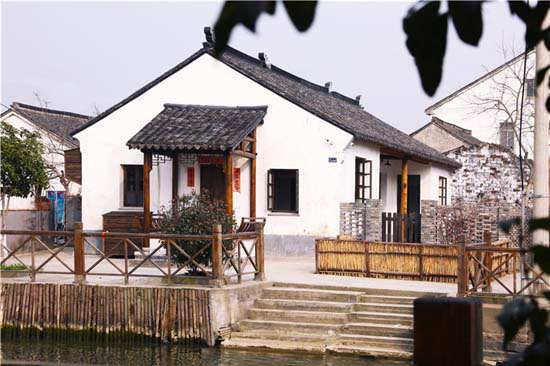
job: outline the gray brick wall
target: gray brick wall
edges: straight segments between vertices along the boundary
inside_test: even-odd
[[[377,241],[381,240],[381,216],[382,210],[380,200],[372,199],[367,201],[364,203],[340,203],[340,235],[355,238],[361,240]]]

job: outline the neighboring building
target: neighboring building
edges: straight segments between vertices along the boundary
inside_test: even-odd
[[[420,211],[421,201],[436,202],[440,193],[439,182],[442,177],[448,179],[459,164],[380,120],[364,110],[357,99],[350,98],[291,74],[271,64],[264,53],[256,59],[229,47],[221,56],[215,56],[211,40],[189,58],[93,119],[72,134],[79,140],[82,157],[82,207],[84,228],[90,230],[103,230],[103,215],[145,211],[144,228],[148,226],[148,213],[170,203],[173,196],[205,188],[226,201],[238,218],[249,216],[267,217],[266,248],[269,253],[296,254],[313,250],[314,237],[339,235],[341,204],[359,202],[374,210],[367,231],[371,238],[380,239],[381,211],[397,211],[398,207],[402,162],[407,161],[409,180],[407,201],[410,213]],[[451,192],[445,193],[450,204]]]
[[[441,186],[449,185],[455,203],[480,203],[496,205],[506,205],[519,203],[521,199],[521,184],[519,159],[509,147],[482,141],[473,136],[471,131],[444,121],[433,116],[430,122],[410,135],[416,139],[428,145],[461,164],[460,168],[453,173],[451,182],[442,182]]]
[[[501,145],[512,149],[519,157],[519,128],[522,103],[523,105],[523,130],[522,144],[528,153],[527,158],[533,160],[534,134],[533,136],[534,118],[535,76],[535,51],[527,53],[525,88],[522,90],[524,54],[517,56],[447,96],[425,109],[425,113],[429,116],[452,123],[456,127],[471,131],[472,136],[482,141]]]
[[[65,192],[65,189],[61,183],[59,178],[61,174],[65,174],[65,170],[64,151],[79,148],[79,141],[71,137],[71,132],[85,124],[91,117],[69,112],[50,109],[14,102],[7,110],[0,115],[0,122],[4,122],[18,128],[40,133],[41,141],[44,146],[44,159],[49,168],[50,184],[47,190],[53,192]],[[26,209],[30,210],[36,208],[35,198],[17,198],[15,197],[10,200],[10,210]],[[78,194],[80,191],[80,184],[74,182],[70,182],[68,194]],[[42,194],[46,196],[46,191]]]

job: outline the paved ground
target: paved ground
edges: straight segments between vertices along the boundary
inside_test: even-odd
[[[342,286],[361,288],[378,288],[426,291],[446,293],[450,295],[456,294],[456,284],[416,281],[384,279],[329,275],[321,275],[315,274],[315,257],[267,257],[265,265],[266,271],[266,279],[270,281],[291,283]],[[111,259],[112,264],[104,260],[92,270],[93,275],[87,275],[87,281],[91,284],[124,284],[124,280],[113,264],[124,270],[124,259]],[[63,272],[59,274],[37,273],[36,282],[48,282],[73,283],[73,277],[67,268],[54,258],[45,265],[44,272]],[[161,284],[161,273],[154,265],[149,264],[139,269],[134,274],[147,276],[156,275],[160,277],[146,277],[132,276],[129,280],[130,285],[140,285],[153,286]],[[69,268],[73,268],[73,260],[72,248],[68,248],[58,256]],[[51,255],[44,251],[37,254],[35,259],[36,267],[40,266]],[[86,269],[97,261],[100,257],[93,255],[86,255]],[[18,281],[28,281],[28,276],[8,279],[3,274],[1,280]],[[502,282],[511,289],[512,283],[512,275],[502,278]],[[494,281],[493,286],[493,292],[505,292],[504,288]],[[18,255],[24,262],[30,265],[31,261],[30,255]],[[130,269],[138,262],[134,260],[129,263]],[[18,263],[14,259],[10,258],[9,263]],[[163,265],[159,264],[163,269],[167,268]]]

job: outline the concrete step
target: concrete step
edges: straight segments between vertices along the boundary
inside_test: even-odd
[[[347,302],[358,302],[359,297],[364,293],[352,291],[339,291],[316,289],[310,289],[286,287],[271,287],[263,289],[262,296],[263,299],[278,299],[295,300],[318,301]]]
[[[239,324],[241,331],[247,331],[268,330],[282,332],[288,332],[331,335],[338,333],[339,329],[343,326],[340,324],[314,323],[310,322],[305,323],[278,321],[257,320],[247,319],[241,321]]]
[[[415,298],[425,296],[446,296],[446,293],[432,292],[408,290],[381,289],[371,288],[365,288],[344,286],[326,285],[302,284],[296,284],[282,283],[274,282],[271,287],[296,288],[315,289],[339,291],[350,291],[361,292],[368,295],[382,295],[413,297]]]
[[[339,312],[343,313],[350,312],[353,305],[347,302],[336,302],[314,301],[295,300],[273,299],[257,299],[254,305],[255,308],[268,309],[290,310],[313,311],[317,311],[321,312],[325,311],[332,312]]]
[[[308,333],[303,333],[283,331],[273,330],[255,330],[253,331],[249,330],[247,331],[231,332],[231,340],[246,339],[257,339],[290,341],[299,342],[328,342],[336,339],[336,335]]]
[[[330,346],[326,348],[327,352],[342,354],[349,354],[365,356],[369,356],[379,360],[383,359],[398,360],[412,360],[413,356],[413,352],[404,351],[397,349],[388,348],[384,347],[364,346],[361,347],[355,346],[337,345],[339,346]]]
[[[393,325],[400,324],[406,326],[412,326],[413,320],[413,315],[408,314],[396,313],[372,312],[353,312],[348,315],[348,322],[359,323],[363,322],[372,323],[377,323],[383,322],[384,324]]]
[[[234,339],[227,340],[222,343],[222,346],[226,348],[248,349],[253,348],[269,349],[285,351],[300,351],[307,352],[322,353],[326,351],[326,346],[325,342],[301,342],[278,340],[253,338],[249,339]]]
[[[412,338],[413,334],[412,327],[409,326],[391,325],[375,323],[347,323],[341,332],[348,334],[363,335],[382,336],[389,337]]]
[[[379,347],[390,348],[402,351],[412,352],[414,347],[413,338],[391,337],[377,336],[357,335],[344,333],[339,336],[338,340],[341,345],[363,347]]]
[[[286,310],[264,309],[252,308],[254,309],[249,310],[249,319],[256,320],[267,320],[291,322],[295,322],[300,323],[307,322],[327,324],[344,324],[347,319],[347,314],[335,312],[316,312],[306,311]]]
[[[403,304],[412,305],[415,297],[405,296],[400,296],[378,295],[372,295],[364,295],[360,296],[359,302],[370,303],[396,304]]]
[[[355,303],[353,306],[353,311],[358,312],[378,312],[389,313],[412,314],[413,312],[413,305],[409,304],[398,304],[376,303],[369,303],[363,302],[365,303]]]

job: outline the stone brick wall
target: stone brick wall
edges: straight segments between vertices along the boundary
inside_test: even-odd
[[[437,243],[437,214],[438,200],[421,200],[421,243]]]
[[[510,149],[496,144],[486,143],[480,146],[463,147],[446,153],[448,157],[461,163],[462,167],[454,172],[450,186],[453,203],[474,203],[482,201],[494,205],[519,203],[521,199],[521,186],[519,160]]]
[[[362,240],[377,241],[381,241],[381,218],[382,208],[380,200],[372,199],[367,201],[364,203],[340,203],[340,235],[357,239]]]

